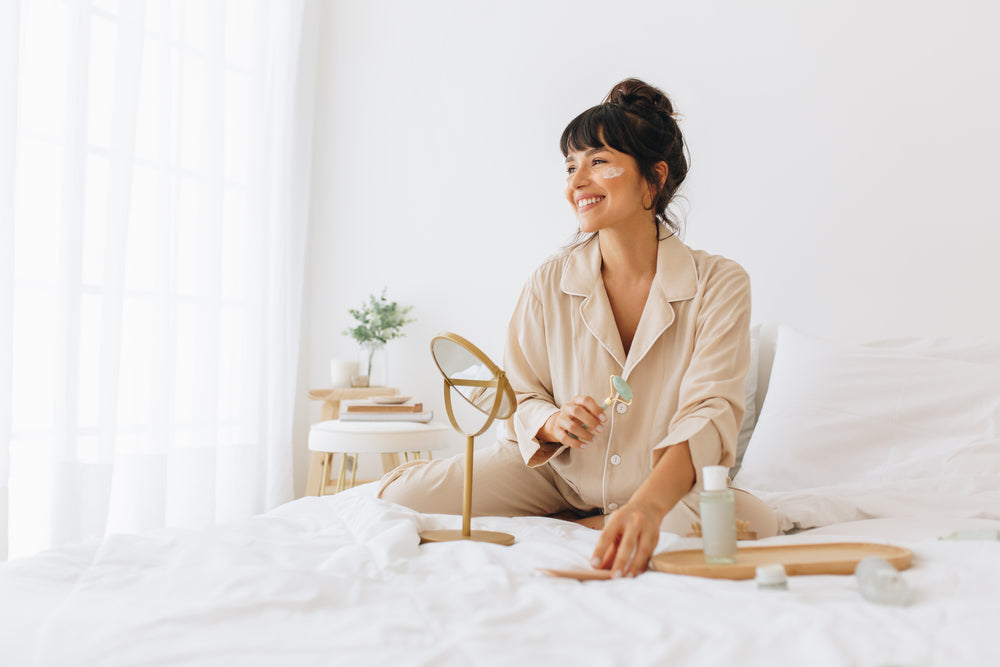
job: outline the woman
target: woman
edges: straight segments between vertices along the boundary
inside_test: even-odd
[[[750,284],[745,271],[733,261],[686,247],[666,210],[688,172],[684,144],[670,101],[660,90],[632,78],[616,85],[603,103],[584,112],[566,127],[560,143],[567,169],[566,196],[579,221],[579,241],[538,268],[525,286],[510,322],[504,360],[505,371],[517,397],[518,408],[498,443],[476,453],[473,509],[480,515],[551,515],[569,512],[602,531],[591,560],[594,567],[612,570],[613,576],[633,576],[645,570],[662,530],[684,534],[696,520],[703,465],[732,466],[743,411],[744,381],[749,365]],[[379,496],[430,513],[461,513],[464,455],[448,459],[411,462],[385,475]],[[774,513],[751,494],[736,490],[737,515],[762,537],[777,533]],[[610,374],[624,376],[634,391],[633,403],[602,412],[596,400],[606,395]]]

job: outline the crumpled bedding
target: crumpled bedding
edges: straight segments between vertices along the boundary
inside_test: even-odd
[[[792,576],[788,592],[759,591],[753,581],[712,580],[651,572],[632,579],[583,583],[540,575],[538,568],[585,568],[598,532],[551,518],[475,518],[473,527],[513,533],[517,542],[511,547],[465,542],[419,545],[419,530],[461,527],[461,517],[420,514],[376,499],[370,484],[334,496],[302,498],[247,521],[196,531],[169,530],[107,537],[101,543],[54,550],[0,566],[0,661],[4,665],[435,665],[769,665],[1000,665],[1000,647],[994,634],[1000,625],[1000,540],[942,541],[937,538],[963,528],[1000,529],[1000,521],[947,516],[859,521],[758,541],[759,545],[823,541],[877,541],[902,545],[914,550],[913,567],[903,574],[913,591],[913,603],[905,608],[877,606],[862,599],[852,576]],[[699,541],[663,533],[658,550],[698,547]]]

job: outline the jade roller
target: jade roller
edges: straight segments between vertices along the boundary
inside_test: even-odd
[[[598,406],[603,411],[617,403],[621,403],[625,405],[630,405],[633,398],[633,392],[627,382],[621,377],[617,375],[612,375],[609,380],[611,391],[610,395]],[[574,434],[568,433],[572,439],[579,440]]]
[[[616,403],[621,403],[627,405],[631,404],[633,397],[633,393],[631,388],[627,382],[620,376],[616,375],[611,375],[610,382],[611,393],[599,406],[602,411],[610,407]]]

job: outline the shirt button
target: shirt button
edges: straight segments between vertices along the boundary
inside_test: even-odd
[[[622,403],[618,403],[616,407],[617,412],[620,414],[624,414],[627,412],[628,408],[627,404]]]
[[[620,455],[616,454],[615,454],[611,456],[610,461],[613,465],[618,465],[621,463],[621,459]]]
[[[618,509],[619,508],[619,504],[614,502],[612,502],[608,504],[608,509],[612,511],[614,511]]]

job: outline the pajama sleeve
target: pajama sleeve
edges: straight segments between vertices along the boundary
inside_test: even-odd
[[[656,465],[665,448],[688,441],[697,479],[696,484],[701,485],[702,467],[710,465],[732,466],[735,460],[736,443],[744,411],[744,383],[749,368],[750,282],[745,270],[734,262],[722,259],[707,278],[697,317],[694,346],[689,365],[682,377],[677,410],[670,422],[667,437],[653,446],[652,465]]]
[[[516,396],[517,408],[512,420],[513,432],[525,463],[530,467],[535,467],[543,464],[566,447],[558,443],[542,443],[535,436],[550,416],[559,410],[553,399],[551,371],[546,344],[545,320],[541,303],[533,288],[533,284],[530,280],[522,292],[510,321],[504,355],[505,371]]]

